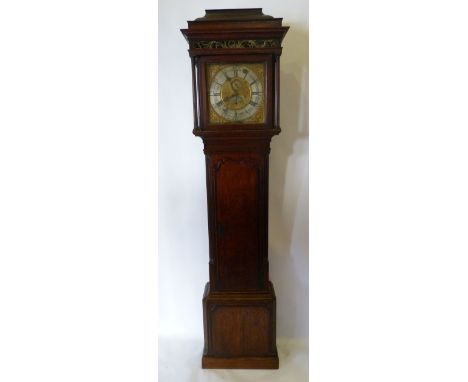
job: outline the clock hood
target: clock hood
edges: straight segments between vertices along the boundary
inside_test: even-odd
[[[245,9],[227,9],[205,10],[205,15],[192,21],[188,21],[188,28],[181,30],[191,49],[242,49],[246,48],[255,49],[264,49],[281,48],[281,43],[289,27],[282,25],[282,18],[275,18],[271,16],[263,14],[262,8],[249,8]]]

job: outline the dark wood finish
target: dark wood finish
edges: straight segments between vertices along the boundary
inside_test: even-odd
[[[219,357],[203,356],[202,361],[202,368],[209,369],[279,369],[279,361],[278,357]]]
[[[226,365],[226,368],[278,368],[278,359],[276,345],[276,299],[272,283],[268,283],[268,289],[264,291],[252,292],[220,292],[210,290],[210,283],[206,284],[203,300],[205,343],[202,365],[207,368],[211,365]],[[253,360],[264,359],[257,365]],[[265,367],[265,365],[276,365],[276,367]],[[250,362],[245,361],[252,357]],[[206,363],[206,359],[211,361]]]
[[[189,45],[189,52],[192,62],[194,125],[193,133],[203,139],[206,162],[206,176],[208,207],[209,249],[209,282],[206,286],[203,298],[204,347],[202,368],[257,368],[274,369],[279,367],[276,345],[276,298],[268,273],[268,161],[271,137],[280,132],[279,119],[279,58],[282,51],[281,42],[289,27],[282,26],[282,19],[264,15],[260,8],[229,10],[207,10],[205,16],[188,22],[188,29],[181,30]],[[239,122],[218,124],[208,123],[208,86],[206,77],[207,67],[211,63],[265,63],[264,83],[265,117],[264,122],[248,124]]]
[[[208,204],[210,233],[213,239],[212,244],[210,267],[210,279],[213,289],[218,290],[236,291],[249,290],[255,291],[268,289],[267,232],[263,223],[267,217],[267,206],[264,201],[267,196],[266,180],[267,164],[268,156],[255,153],[233,152],[229,154],[225,153],[206,154],[207,171],[209,183],[208,188],[208,200],[213,201]]]

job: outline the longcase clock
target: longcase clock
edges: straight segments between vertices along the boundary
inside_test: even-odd
[[[188,43],[192,65],[194,126],[193,133],[203,139],[206,162],[206,176],[208,208],[209,254],[209,281],[206,285],[203,298],[204,346],[202,368],[251,368],[274,369],[279,367],[276,343],[276,299],[268,271],[268,182],[270,139],[279,132],[279,59],[282,51],[281,43],[288,29],[282,25],[282,19],[264,15],[261,9],[250,9],[206,10],[205,16],[188,22],[188,28],[181,30]]]

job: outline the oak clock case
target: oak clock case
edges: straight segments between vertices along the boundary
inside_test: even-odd
[[[282,19],[266,15],[258,8],[249,9],[207,10],[205,16],[188,22],[188,28],[181,31],[188,43],[192,67],[192,78],[194,125],[193,133],[203,139],[206,164],[209,248],[209,281],[206,285],[203,297],[204,346],[202,360],[202,368],[230,368],[275,369],[280,366],[276,346],[276,299],[273,286],[269,279],[268,246],[268,180],[270,144],[271,138],[280,132],[279,121],[279,58],[282,51],[281,42],[289,27],[282,26]]]

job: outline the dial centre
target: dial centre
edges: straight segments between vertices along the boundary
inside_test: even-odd
[[[239,110],[244,108],[250,102],[251,98],[251,90],[249,84],[245,79],[238,77],[234,77],[226,80],[223,84],[221,90],[221,98],[223,102],[228,109],[235,110]]]

